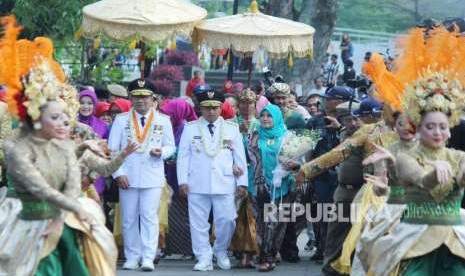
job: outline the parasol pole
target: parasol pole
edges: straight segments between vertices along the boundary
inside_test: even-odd
[[[253,57],[252,59],[253,54],[253,52],[249,59],[248,77],[248,86],[250,89],[251,85],[251,79],[253,68]],[[259,10],[257,1],[256,0],[252,0],[251,3],[250,8],[250,12],[257,14]]]
[[[229,47],[229,52],[230,60],[228,60],[229,64],[228,65],[227,79],[231,81],[233,80],[234,62],[234,57],[232,49],[232,44],[230,48]],[[239,0],[234,0],[233,5],[233,15],[236,15],[238,12]]]
[[[252,52],[250,57],[246,57],[249,63],[248,74],[248,86],[250,89],[251,85],[251,80],[253,68],[253,55],[254,53]],[[252,0],[251,3],[250,8],[250,12],[255,13],[255,14],[259,12],[257,0]]]
[[[248,56],[247,59],[249,59],[248,77],[248,87],[251,88],[251,79],[253,67],[252,57],[249,58]]]
[[[141,40],[139,46],[140,44],[140,63],[141,79],[145,79],[145,57],[146,47],[145,43]]]

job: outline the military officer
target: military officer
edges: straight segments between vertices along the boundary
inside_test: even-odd
[[[212,259],[214,253],[220,269],[231,269],[230,261],[227,255],[227,250],[235,229],[236,210],[234,196],[236,190],[240,196],[245,196],[247,189],[247,167],[244,147],[237,123],[226,121],[220,116],[221,105],[224,100],[223,94],[209,90],[196,95],[200,106],[201,118],[186,125],[179,144],[177,164],[177,173],[180,186],[180,194],[188,196],[189,216],[193,251],[199,261],[194,267],[194,271],[208,271],[213,269]],[[209,245],[209,226],[208,217],[213,206],[213,220],[216,238],[213,248]],[[235,177],[232,166],[238,167],[244,172],[241,176]]]
[[[297,185],[302,184],[305,178],[309,180],[313,179],[330,168],[338,165],[338,185],[333,196],[336,214],[343,214],[345,218],[351,218],[351,203],[364,183],[364,173],[373,173],[374,167],[370,166],[363,166],[362,161],[373,152],[373,143],[386,147],[397,141],[397,136],[387,128],[381,116],[382,112],[382,105],[374,99],[366,98],[354,112],[350,112],[351,108],[356,107],[355,103],[342,103],[335,108],[345,129],[341,136],[343,142],[337,147],[302,166],[297,178]],[[347,275],[347,268],[339,264],[339,259],[343,253],[344,242],[352,227],[352,222],[335,220],[328,223],[324,257],[324,263],[322,269],[323,275]]]
[[[139,149],[125,160],[124,164],[112,175],[119,187],[122,221],[122,228],[124,243],[124,253],[126,257],[126,261],[123,266],[124,269],[138,269],[140,260],[142,270],[149,271],[154,269],[153,262],[156,254],[159,234],[159,226],[157,212],[163,187],[165,182],[164,167],[164,161],[176,151],[170,118],[156,111],[157,107],[157,102],[155,98],[156,88],[149,82],[141,79],[137,79],[130,83],[128,88],[133,108],[128,112],[120,114],[116,117],[111,130],[108,143],[112,151],[119,151],[125,148],[129,140],[139,143]]]

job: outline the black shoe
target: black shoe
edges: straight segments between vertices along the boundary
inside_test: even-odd
[[[310,261],[313,261],[318,263],[322,263],[324,258],[323,254],[315,253],[310,259]]]
[[[282,260],[290,263],[297,263],[301,261],[300,257],[296,255],[297,256],[282,257]]]
[[[313,240],[309,240],[305,246],[304,249],[306,251],[311,251],[315,249],[315,242]]]

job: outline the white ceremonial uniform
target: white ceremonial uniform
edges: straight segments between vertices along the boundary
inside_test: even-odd
[[[152,110],[144,116],[147,125],[151,113],[155,114],[147,135],[137,151],[127,157],[124,163],[113,175],[115,179],[120,176],[128,176],[129,188],[119,190],[120,197],[122,228],[124,243],[124,253],[127,260],[136,261],[147,259],[154,260],[157,251],[159,232],[159,225],[157,213],[162,189],[165,183],[164,164],[163,160],[171,156],[176,150],[171,122],[168,116]],[[117,152],[125,148],[129,140],[137,142],[132,119],[132,111],[120,114],[116,117],[111,129],[108,143],[111,150]],[[158,158],[150,156],[150,151],[156,148],[162,148],[162,157]],[[144,129],[141,123],[141,115],[135,112],[141,134]]]
[[[247,186],[247,169],[245,153],[241,135],[237,123],[226,121],[220,118],[213,123],[213,136],[209,133],[208,122],[202,118],[186,125],[180,140],[177,163],[177,174],[179,184],[187,184],[189,189],[188,198],[188,203],[193,252],[200,261],[211,261],[213,253],[217,256],[225,256],[235,229],[236,208],[235,207],[234,196],[237,186]],[[209,241],[209,226],[208,219],[212,205],[216,240],[212,250]],[[233,163],[243,170],[244,174],[237,178],[233,175]]]

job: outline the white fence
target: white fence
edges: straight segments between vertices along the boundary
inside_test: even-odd
[[[376,52],[385,54],[388,53],[393,56],[397,53],[396,45],[397,39],[405,34],[395,34],[389,33],[343,28],[336,28],[332,36],[332,40],[328,50],[329,54],[336,54],[340,55],[339,45],[340,45],[343,33],[348,33],[354,46],[354,54],[353,59],[355,68],[357,72],[360,72],[360,68],[363,61],[364,56],[366,52]]]

